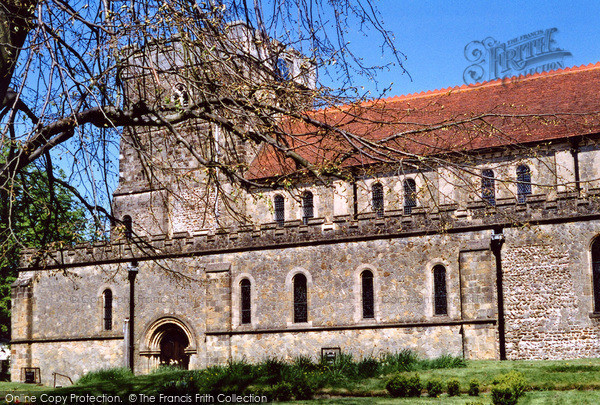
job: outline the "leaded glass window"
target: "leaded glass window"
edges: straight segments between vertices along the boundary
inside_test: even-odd
[[[531,173],[529,167],[525,165],[519,165],[516,170],[517,180],[517,197],[518,203],[525,203],[527,196],[532,194],[531,179]]]
[[[495,198],[495,187],[494,172],[490,169],[486,169],[481,172],[482,179],[481,177],[481,194],[482,192],[481,198],[487,203],[492,206],[495,206],[496,201]]]
[[[307,281],[306,277],[302,274],[296,274],[293,279],[294,312],[294,323],[303,323],[307,322]]]
[[[436,265],[433,270],[434,292],[434,311],[435,315],[447,315],[447,304],[446,281],[446,271],[443,265]]]
[[[103,320],[104,330],[112,330],[112,317],[113,297],[111,289],[106,289],[103,293]]]
[[[367,270],[361,274],[362,294],[362,306],[363,318],[374,318],[374,298],[373,277],[373,273]]]
[[[372,187],[372,210],[376,213],[377,217],[383,217],[384,211],[384,203],[383,186],[379,183],[375,183]]]
[[[240,281],[241,303],[240,302],[241,309],[241,324],[247,324],[251,323],[251,284],[248,279],[244,279]]]
[[[280,195],[275,195],[274,199],[275,221],[279,227],[283,227],[284,226],[285,218],[285,212],[284,197]]]
[[[128,214],[123,217],[124,235],[127,239],[131,239],[133,235],[132,224],[132,219]]]
[[[303,194],[302,202],[303,214],[303,222],[306,226],[307,225],[310,219],[314,217],[314,215],[313,194],[308,191]]]
[[[417,206],[416,191],[416,182],[412,179],[406,179],[404,182],[404,214],[411,214],[413,208]]]

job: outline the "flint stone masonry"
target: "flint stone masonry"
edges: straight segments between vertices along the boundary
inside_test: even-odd
[[[589,247],[599,231],[597,222],[588,222],[548,225],[517,230],[512,228],[506,232],[507,247],[505,246],[502,265],[505,272],[504,289],[506,308],[507,350],[510,359],[556,359],[594,357],[600,356],[600,319],[588,316],[593,311],[592,280]]]

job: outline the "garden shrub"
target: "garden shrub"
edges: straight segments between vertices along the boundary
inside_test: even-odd
[[[478,396],[480,391],[480,386],[479,379],[478,381],[475,377],[474,379],[470,380],[469,385],[468,395],[471,396]]]
[[[291,383],[285,382],[280,382],[274,386],[272,390],[273,400],[284,401],[288,401],[292,399],[293,395],[293,388]]]
[[[418,397],[422,394],[421,393],[423,387],[420,378],[417,373],[413,376],[408,378],[408,396],[411,397]]]
[[[385,387],[392,397],[408,397],[408,377],[400,374],[396,374],[390,378],[387,382]]]
[[[426,389],[428,393],[428,396],[431,397],[437,398],[443,391],[443,385],[441,381],[437,380],[429,380],[426,385]]]
[[[498,405],[517,405],[518,399],[524,395],[526,388],[525,380],[523,374],[512,371],[496,378],[493,383],[494,384],[491,390],[491,395],[493,404]]]
[[[309,378],[304,377],[297,380],[293,383],[292,388],[292,394],[296,400],[307,400],[312,399],[317,388],[315,383]]]
[[[460,382],[456,379],[452,379],[448,381],[447,386],[447,391],[449,396],[456,396],[460,395]]]

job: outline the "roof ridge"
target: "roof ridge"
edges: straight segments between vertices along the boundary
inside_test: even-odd
[[[501,78],[489,81],[480,82],[470,85],[465,84],[446,87],[437,89],[392,96],[385,98],[366,101],[365,104],[369,103],[386,102],[384,103],[402,101],[409,99],[421,98],[425,96],[431,96],[443,94],[456,91],[462,91],[475,90],[484,87],[490,87],[501,84],[505,84],[523,80],[528,80],[554,76],[567,73],[571,73],[586,70],[591,70],[596,68],[600,68],[600,60],[598,62],[563,68],[529,74]]]

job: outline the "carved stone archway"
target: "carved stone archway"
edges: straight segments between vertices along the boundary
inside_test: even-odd
[[[169,365],[188,369],[190,362],[190,356],[197,353],[196,346],[196,340],[191,330],[186,323],[175,317],[167,316],[158,319],[151,323],[146,329],[143,335],[144,339],[140,349],[140,355],[147,358],[147,372],[157,368],[161,365]]]

